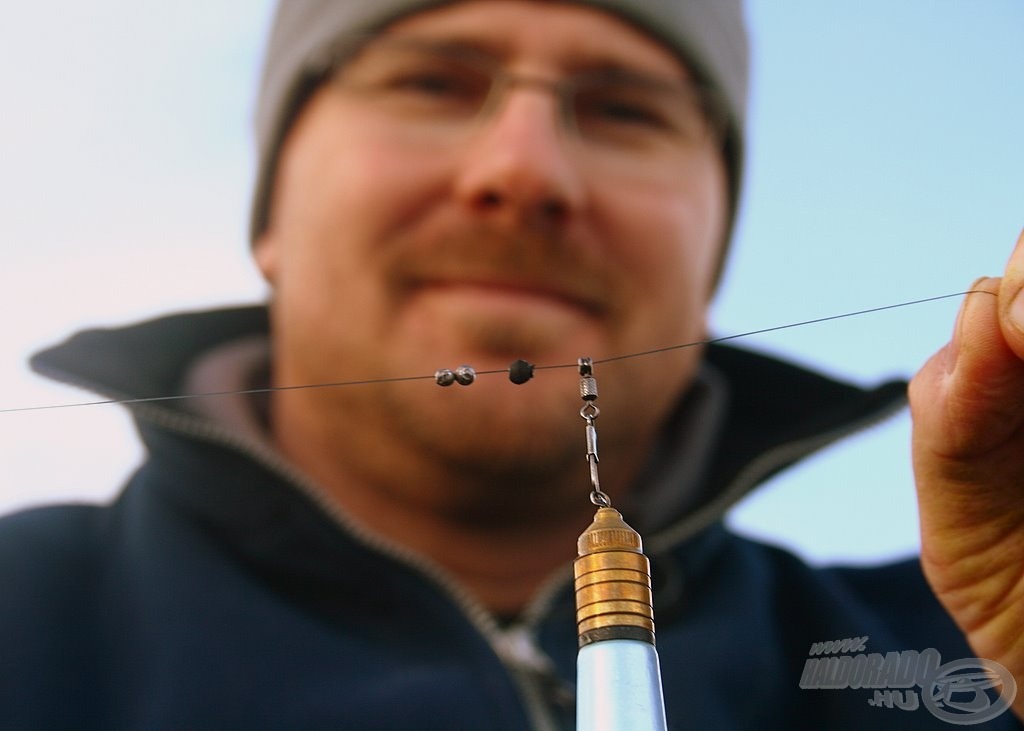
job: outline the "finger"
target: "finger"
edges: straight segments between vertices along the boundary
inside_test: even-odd
[[[998,315],[999,305],[997,297],[1001,284],[997,278],[982,278],[973,284],[961,307],[950,343],[933,357],[911,383],[910,397],[917,437],[925,448],[939,456],[958,459],[976,456],[998,445],[1017,429],[1022,419],[1021,406],[1024,402],[1024,363],[1008,345],[1003,335]]]
[[[974,283],[961,308],[945,364],[948,375],[945,390],[946,425],[953,450],[963,456],[977,455],[1002,444],[1024,425],[1024,231],[1018,238],[1002,279],[984,278]]]
[[[947,592],[957,585],[974,586],[997,567],[1001,582],[1008,565],[992,558],[990,549],[1019,526],[1024,449],[1024,363],[1008,345],[1001,330],[999,293],[1002,280],[987,277],[976,281],[962,304],[950,343],[937,353],[912,380],[910,394],[913,423],[913,461],[918,495],[922,540],[922,558],[932,586]],[[944,600],[958,605],[975,599],[971,592]]]

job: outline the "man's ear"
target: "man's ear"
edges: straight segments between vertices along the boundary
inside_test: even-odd
[[[278,258],[278,245],[276,239],[269,230],[265,230],[253,245],[253,255],[255,262],[263,277],[270,285],[274,285],[277,274]]]

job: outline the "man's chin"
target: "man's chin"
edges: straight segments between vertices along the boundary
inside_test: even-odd
[[[416,388],[434,390],[413,395],[408,387],[393,392],[398,398],[391,408],[397,409],[398,428],[408,438],[436,457],[468,470],[497,474],[534,469],[539,473],[549,470],[569,453],[577,453],[582,435],[582,422],[578,414],[580,404],[575,378],[570,374],[546,371],[530,382],[520,385],[512,384],[505,373],[482,373],[472,385],[442,387],[420,381]]]

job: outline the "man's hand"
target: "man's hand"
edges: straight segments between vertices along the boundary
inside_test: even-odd
[[[1024,235],[1023,231],[1003,277],[977,280],[962,305],[951,342],[932,357],[910,383],[910,398],[913,421],[913,455],[920,510],[923,570],[931,586],[964,633],[977,656],[1001,663],[1013,674],[1020,688],[1013,709],[1024,720]]]

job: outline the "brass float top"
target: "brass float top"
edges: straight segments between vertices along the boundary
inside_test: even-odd
[[[593,522],[580,536],[577,544],[579,557],[600,551],[618,550],[642,553],[642,541],[640,535],[625,522],[618,511],[609,507],[600,507],[597,511]]]
[[[578,633],[580,646],[606,639],[638,639],[654,643],[654,627],[649,562],[642,552],[642,542],[639,534],[628,525],[616,509],[600,506],[593,522],[578,539],[578,557],[574,564]]]

